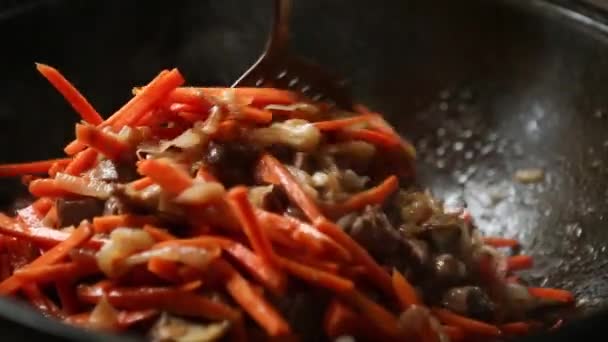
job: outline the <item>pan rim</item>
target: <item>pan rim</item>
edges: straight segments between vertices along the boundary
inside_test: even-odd
[[[19,301],[9,298],[0,297],[0,315],[7,320],[50,335],[71,340],[104,341],[137,341],[138,339],[125,336],[103,334],[67,325],[57,320],[46,317],[34,309]],[[505,4],[510,7],[533,13],[537,16],[550,17],[554,19],[567,19],[570,24],[575,24],[578,29],[587,29],[588,33],[601,35],[603,39],[608,39],[608,15],[601,10],[579,6],[569,6],[557,0],[533,0],[526,2],[518,0],[497,0],[496,2]],[[18,20],[20,16],[28,15],[38,9],[28,8],[27,10],[16,12],[9,15],[0,14],[0,22],[9,19]],[[42,0],[36,2],[40,5],[49,1]],[[590,315],[599,314],[595,312]]]

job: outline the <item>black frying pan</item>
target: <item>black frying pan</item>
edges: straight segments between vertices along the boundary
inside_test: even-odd
[[[515,237],[523,241],[525,252],[534,255],[538,266],[525,277],[534,284],[568,288],[576,293],[583,317],[552,338],[578,336],[606,322],[597,311],[608,303],[608,228],[608,133],[608,26],[602,11],[590,5],[563,6],[549,1],[427,0],[389,1],[345,0],[294,0],[294,43],[300,52],[351,78],[359,98],[384,114],[418,146],[420,182],[451,203],[468,205],[481,229],[490,233]],[[58,66],[82,90],[101,113],[111,113],[129,97],[131,86],[147,82],[160,68],[178,66],[192,84],[229,84],[253,61],[262,48],[270,17],[270,2],[234,0],[195,0],[170,3],[162,1],[44,1],[24,9],[19,5],[0,17],[0,80],[1,162],[15,162],[60,156],[62,146],[73,136],[74,113],[34,70],[34,60]],[[10,301],[0,300],[0,315],[5,316],[3,338],[42,337],[33,330],[78,340],[106,340],[105,336],[88,334],[50,321]],[[542,168],[546,175],[541,183],[525,185],[512,180],[516,169]],[[6,206],[18,192],[18,183],[3,181],[0,185],[0,197]],[[11,320],[35,330],[7,323]]]

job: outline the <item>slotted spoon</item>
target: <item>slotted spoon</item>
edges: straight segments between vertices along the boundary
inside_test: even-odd
[[[265,50],[256,62],[234,83],[231,87],[272,87],[296,91],[316,101],[322,100],[328,102],[332,102],[345,109],[351,109],[353,104],[350,91],[345,81],[318,65],[301,57],[289,53],[289,23],[291,0],[274,0],[274,16],[271,30]]]

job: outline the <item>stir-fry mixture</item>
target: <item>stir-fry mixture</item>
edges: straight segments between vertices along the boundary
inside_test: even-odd
[[[352,111],[303,98],[289,91],[269,88],[187,88],[178,70],[163,71],[147,85],[133,90],[134,97],[107,119],[103,119],[85,98],[54,68],[38,64],[38,70],[63,95],[83,120],[75,125],[76,139],[65,148],[68,158],[0,166],[0,176],[21,176],[35,200],[13,214],[0,214],[0,294],[22,298],[48,316],[90,329],[137,333],[158,341],[352,341],[438,341],[489,340],[557,327],[562,321],[543,313],[549,307],[573,304],[573,294],[562,289],[527,287],[514,273],[532,266],[531,257],[517,254],[517,240],[482,236],[465,210],[447,213],[439,202],[413,185],[415,150],[378,114],[358,105]]]

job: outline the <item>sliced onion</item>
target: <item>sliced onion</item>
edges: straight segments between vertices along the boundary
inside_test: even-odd
[[[376,147],[369,143],[362,141],[349,141],[345,142],[329,145],[325,150],[330,154],[352,158],[362,163],[366,163],[370,161],[374,156],[376,152]]]
[[[174,200],[177,203],[191,205],[203,205],[219,201],[225,195],[225,189],[223,185],[217,182],[195,182],[192,186],[180,193]]]
[[[192,129],[188,129],[178,136],[171,140],[164,140],[159,143],[143,143],[138,146],[136,153],[139,159],[144,159],[144,155],[148,155],[157,156],[165,152],[169,149],[175,147],[183,150],[196,147],[204,143],[203,138]]]
[[[104,296],[100,300],[92,311],[89,318],[88,327],[98,330],[105,331],[111,331],[115,330],[118,326],[119,322],[118,317],[118,311],[108,302]]]
[[[315,126],[307,121],[299,119],[291,119],[280,123],[275,123],[268,127],[255,129],[250,133],[250,137],[254,142],[263,146],[269,146],[275,144],[283,144],[291,147],[298,151],[308,152],[313,151],[317,148],[321,140],[321,133]]]
[[[221,340],[226,334],[231,326],[228,321],[215,322],[203,324],[189,321],[164,314],[157,322],[151,330],[151,338],[155,341],[195,342],[216,342]]]
[[[121,275],[129,269],[125,263],[125,258],[135,253],[150,247],[155,243],[154,239],[146,232],[142,230],[122,227],[114,230],[110,235],[110,240],[96,253],[97,263],[100,269],[109,277],[116,277]]]
[[[258,186],[250,187],[248,193],[248,198],[251,203],[255,206],[261,208],[264,206],[265,201],[265,197],[269,194],[274,190],[274,185],[270,185],[266,186]]]
[[[83,181],[83,178],[63,173],[56,173],[55,180],[56,184],[63,189],[72,193],[103,199],[107,199],[111,194],[114,188],[112,184],[93,179],[87,181]]]
[[[206,270],[210,262],[219,256],[221,252],[219,248],[210,250],[191,246],[168,246],[162,248],[144,251],[130,256],[125,260],[125,264],[130,267],[147,262],[154,257],[160,258],[165,260],[179,262],[186,265],[191,266],[200,270]]]
[[[300,111],[307,112],[311,114],[315,114],[319,112],[319,108],[317,106],[307,103],[293,103],[295,104],[287,105],[271,104],[264,107],[265,110],[289,111]]]
[[[317,191],[312,186],[313,182],[311,177],[308,173],[303,170],[287,165],[288,170],[296,179],[296,180],[309,195],[316,199],[319,195]]]
[[[218,129],[220,124],[224,117],[224,113],[219,106],[215,106],[210,109],[210,113],[207,119],[202,123],[196,123],[195,128],[199,129],[203,133],[207,135],[212,135],[216,133]]]

